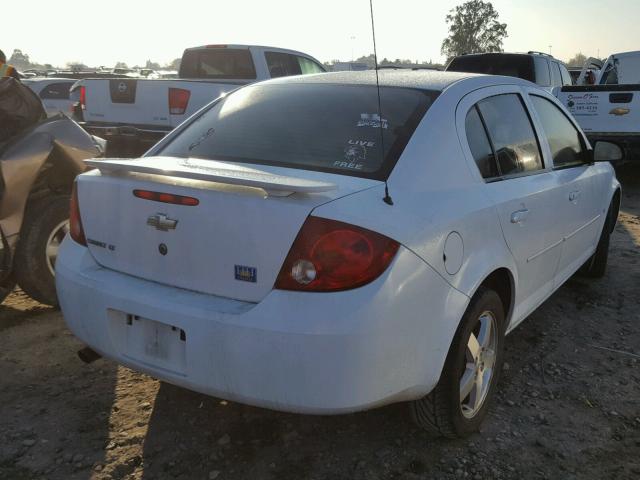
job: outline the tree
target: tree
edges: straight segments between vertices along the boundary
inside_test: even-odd
[[[152,62],[151,60],[147,60],[144,68],[149,69],[158,70],[161,68],[160,64],[156,62]]]
[[[569,65],[572,66],[582,67],[585,62],[588,59],[585,55],[580,52],[579,52],[566,62],[568,66]]]
[[[28,55],[24,53],[19,49],[14,49],[12,54],[8,61],[8,63],[20,69],[25,69],[31,66],[30,60]]]
[[[502,52],[503,39],[507,37],[507,24],[498,22],[498,13],[490,2],[486,2],[482,0],[470,0],[452,9],[446,17],[446,22],[449,26],[449,36],[442,42],[441,53],[448,58],[466,53]]]
[[[66,64],[67,68],[68,68],[73,71],[81,71],[86,70],[89,68],[83,62],[77,61],[71,61]]]
[[[124,62],[118,62],[115,64],[115,68],[128,68],[126,63]]]
[[[165,65],[165,68],[169,70],[179,70],[181,62],[181,58],[177,58]]]

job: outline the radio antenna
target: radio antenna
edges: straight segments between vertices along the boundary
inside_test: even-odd
[[[376,78],[377,96],[378,106],[379,126],[381,145],[381,152],[383,163],[385,154],[384,143],[383,120],[381,105],[380,88],[378,69],[378,65],[374,19],[373,6],[372,4],[373,0],[369,0],[370,7],[374,54],[374,65]],[[393,205],[393,201],[389,194],[387,179],[385,179],[385,195],[383,198],[384,202],[389,205]]]

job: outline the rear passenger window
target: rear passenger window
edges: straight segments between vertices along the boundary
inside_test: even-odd
[[[553,86],[559,86],[563,85],[563,84],[558,64],[557,62],[551,62],[550,67],[551,67],[552,85]]]
[[[558,168],[582,165],[585,161],[584,149],[581,137],[578,131],[557,106],[548,100],[539,96],[532,95],[531,98],[534,107],[538,114],[548,141],[553,159],[554,167]]]
[[[315,62],[307,58],[298,56],[296,58],[301,68],[302,74],[311,74],[324,73],[325,69]]]
[[[271,77],[275,78],[294,75],[299,75],[303,72],[298,62],[296,56],[289,54],[278,52],[265,52],[265,56]]]
[[[550,81],[549,64],[547,59],[543,57],[538,56],[534,56],[535,74],[535,83],[542,86],[550,86]]]
[[[323,68],[308,58],[302,57],[296,55],[279,52],[265,52],[265,57],[270,74],[272,78],[295,75],[306,74],[320,73],[324,72]]]
[[[559,66],[562,79],[563,83],[563,85],[572,85],[573,81],[570,74],[567,69],[564,65],[560,64]]]
[[[498,162],[499,175],[510,175],[543,169],[539,146],[528,114],[519,95],[515,94],[505,94],[491,97],[481,101],[477,105],[488,131]]]
[[[468,112],[465,123],[465,128],[468,142],[471,152],[483,178],[491,178],[499,176],[496,163],[495,158],[484,127],[476,107],[475,106]]]

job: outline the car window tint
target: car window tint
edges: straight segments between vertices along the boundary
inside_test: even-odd
[[[549,64],[547,59],[543,57],[539,56],[534,56],[535,74],[535,83],[542,86],[550,86],[550,81]]]
[[[473,107],[468,113],[465,122],[466,135],[470,150],[483,178],[493,178],[499,175],[494,155],[483,124],[476,107]]]
[[[450,71],[476,73],[511,76],[522,78],[534,82],[536,81],[534,73],[534,64],[530,55],[521,54],[487,53],[488,54],[468,55],[464,55],[454,58],[446,68],[446,71]]]
[[[312,74],[323,73],[325,70],[319,65],[315,62],[307,58],[298,56],[296,58],[299,64],[302,74]]]
[[[237,79],[256,79],[256,72],[251,54],[248,49],[211,48],[207,49],[189,50],[184,53],[180,70],[180,77],[185,78]]]
[[[428,108],[437,96],[437,92],[409,88],[385,87],[377,88],[371,85],[343,85],[288,82],[256,84],[241,88],[213,104],[161,149],[159,155],[197,158],[269,165],[330,172],[346,175],[380,179],[386,178],[396,163]]]
[[[531,98],[535,109],[538,114],[550,147],[554,165],[556,167],[563,167],[574,166],[583,164],[585,160],[584,149],[579,132],[558,107],[548,100],[539,96],[532,95]]]
[[[46,99],[53,100],[51,99],[65,100],[69,100],[70,89],[73,83],[74,82],[63,82],[59,83],[55,83],[48,85],[42,89],[39,95],[41,99]]]
[[[559,68],[557,62],[551,62],[550,66],[551,68],[552,86],[561,86],[562,84],[562,80]]]
[[[302,69],[297,56],[280,52],[265,52],[265,58],[269,69],[270,75],[273,78],[295,75],[299,75],[303,73]]]
[[[543,168],[540,151],[531,122],[520,97],[516,94],[505,94],[490,97],[478,103],[478,107],[486,125],[495,150],[501,175],[508,175],[538,170]]]
[[[608,85],[618,84],[618,76],[616,68],[610,65],[605,71],[603,75],[603,77],[600,83],[603,84],[610,84]]]

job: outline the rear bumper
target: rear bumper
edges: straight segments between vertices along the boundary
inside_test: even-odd
[[[324,414],[358,411],[390,403],[418,398],[428,393],[437,383],[452,338],[468,301],[466,296],[452,288],[428,266],[408,250],[401,249],[389,270],[375,282],[352,291],[326,294],[315,294],[274,290],[258,304],[250,303],[177,289],[125,275],[98,266],[87,249],[68,239],[63,243],[56,265],[56,279],[61,307],[69,327],[77,337],[104,356],[168,382],[203,393],[249,404],[284,411]],[[140,342],[125,321],[127,314],[173,326],[184,332],[186,339],[176,355],[162,361],[151,359],[130,346]]]

